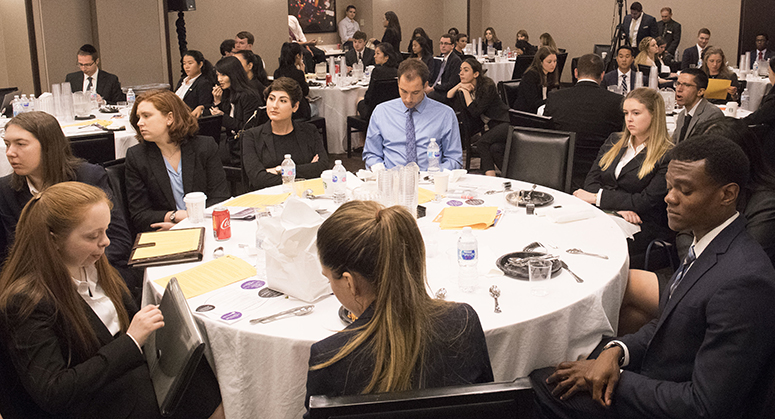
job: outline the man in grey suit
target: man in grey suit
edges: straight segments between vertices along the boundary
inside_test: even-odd
[[[657,24],[657,32],[663,39],[667,43],[666,50],[668,52],[674,57],[681,38],[681,24],[672,19],[672,9],[669,7],[663,7],[661,10],[661,20]]]
[[[691,136],[693,130],[700,123],[705,121],[724,117],[723,112],[717,107],[706,100],[703,96],[708,84],[708,77],[705,72],[699,69],[685,69],[679,76],[675,84],[676,88],[676,103],[685,108],[679,114],[676,120],[676,128],[672,136],[673,140],[676,144]]]

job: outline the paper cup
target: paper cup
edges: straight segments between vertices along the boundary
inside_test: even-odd
[[[725,113],[727,116],[736,117],[737,112],[738,108],[738,103],[733,101],[731,101],[726,103],[726,106]]]
[[[326,170],[322,172],[321,177],[323,181],[325,194],[327,196],[331,196],[333,192],[332,191],[332,170]]]
[[[437,196],[444,195],[447,191],[450,178],[450,172],[439,172],[434,174],[433,178],[434,182],[434,190]]]
[[[449,182],[454,183],[461,179],[466,173],[467,175],[467,170],[465,169],[455,169],[451,171],[451,176]]]
[[[186,205],[186,211],[190,222],[195,224],[204,222],[204,212],[206,204],[206,195],[202,192],[192,192],[184,195],[184,201]]]

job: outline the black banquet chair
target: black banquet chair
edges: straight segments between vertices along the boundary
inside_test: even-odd
[[[534,183],[567,193],[571,193],[571,186],[575,133],[569,132],[523,127],[516,127],[512,126],[509,130],[502,168],[502,177]]]
[[[397,79],[377,80],[373,86],[376,104],[379,104],[399,97]],[[357,132],[367,132],[369,120],[359,115],[352,115],[347,117],[347,154],[348,158],[352,158],[352,133]]]
[[[522,79],[514,79],[516,80],[498,81],[497,87],[499,94],[504,103],[509,107],[514,103],[517,97],[520,83]]]
[[[526,127],[546,129],[552,129],[554,126],[551,116],[547,116],[539,115],[528,112],[510,109],[509,112],[510,121],[511,125],[519,127]]]
[[[71,137],[70,140],[71,149],[74,156],[81,158],[90,163],[99,165],[115,159],[115,141],[113,132],[102,132],[100,133],[87,135],[85,136]]]
[[[527,55],[523,54],[516,57],[515,64],[512,75],[513,80],[522,78],[522,76],[529,67],[536,55]]]
[[[310,396],[310,419],[358,418],[383,419],[510,419],[535,417],[534,404],[534,394],[528,379],[522,378],[512,382],[479,384],[447,387],[413,390],[401,392],[347,396],[338,397]]]

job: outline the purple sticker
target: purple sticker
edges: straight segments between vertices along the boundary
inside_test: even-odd
[[[465,202],[469,205],[475,205],[473,206],[480,205],[481,205],[485,202],[481,199],[470,199]]]
[[[250,280],[242,283],[241,286],[242,289],[256,289],[260,288],[265,285],[265,282],[260,280]]]
[[[242,317],[242,313],[235,311],[234,312],[230,312],[225,314],[221,316],[221,319],[226,321],[238,319]]]
[[[452,206],[456,206],[454,207],[461,206],[464,204],[460,201],[456,200],[449,200],[448,202],[447,200],[447,205]]]

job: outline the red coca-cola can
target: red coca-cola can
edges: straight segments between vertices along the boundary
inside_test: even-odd
[[[326,84],[327,86],[332,84],[332,76],[331,74],[327,74],[326,77]]]
[[[228,209],[223,207],[216,207],[213,211],[212,215],[213,225],[213,230],[214,238],[218,241],[226,240],[231,237],[230,218],[230,214]]]

